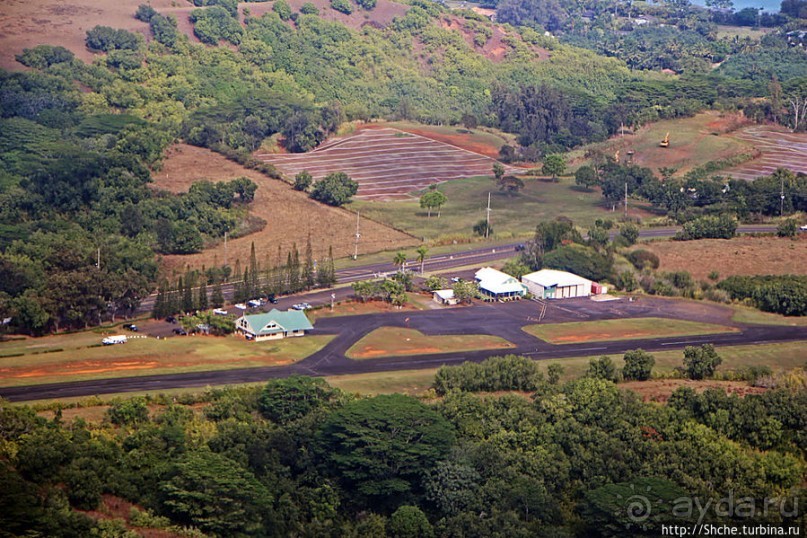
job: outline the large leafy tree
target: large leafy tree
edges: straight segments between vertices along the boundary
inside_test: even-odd
[[[344,172],[335,172],[327,175],[324,179],[316,183],[311,194],[311,198],[333,206],[341,206],[349,202],[352,197],[358,192],[358,183],[354,181]]]
[[[329,405],[337,395],[337,391],[333,389],[321,378],[316,378],[296,375],[287,378],[271,380],[265,386],[258,401],[260,411],[267,418],[279,424],[285,424],[303,417],[316,409]]]
[[[684,368],[687,375],[690,379],[697,380],[708,378],[713,376],[718,366],[722,363],[722,359],[717,353],[713,345],[709,344],[705,344],[697,347],[691,346],[684,349]]]
[[[420,495],[423,474],[445,455],[454,442],[454,429],[443,417],[424,404],[410,397],[394,394],[351,402],[331,415],[320,429],[317,442],[319,455],[328,468],[342,483],[344,487],[378,506],[386,506]]]
[[[251,473],[225,457],[205,450],[200,450],[189,454],[175,465],[173,475],[159,485],[165,511],[178,521],[195,526],[207,533],[223,536],[236,536],[251,535],[262,528],[262,522],[270,510],[271,496],[267,490]]]

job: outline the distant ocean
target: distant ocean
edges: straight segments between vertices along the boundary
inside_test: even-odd
[[[748,7],[757,8],[762,8],[766,11],[773,12],[778,12],[781,5],[781,0],[734,0],[733,3],[735,12]],[[691,0],[692,3],[698,5],[705,5],[705,0]]]

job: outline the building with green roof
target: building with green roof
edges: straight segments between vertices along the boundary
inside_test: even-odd
[[[280,339],[288,337],[297,337],[304,336],[306,332],[314,328],[303,311],[290,310],[285,312],[274,309],[267,313],[243,316],[236,320],[236,330],[247,337],[256,341],[272,339]]]

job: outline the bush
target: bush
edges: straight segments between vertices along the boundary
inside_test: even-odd
[[[682,231],[675,235],[675,239],[680,240],[692,240],[710,238],[729,239],[735,237],[737,226],[737,221],[733,218],[727,215],[720,215],[719,217],[709,216],[697,218],[684,224]]]
[[[108,52],[108,51],[121,49],[128,50],[137,50],[142,42],[142,36],[123,30],[117,30],[110,27],[99,25],[88,31],[86,35],[86,44],[88,48],[92,50]]]
[[[688,378],[695,380],[700,380],[712,377],[718,366],[722,363],[722,359],[717,353],[712,344],[705,344],[698,347],[691,346],[684,349],[684,370]]]
[[[309,2],[305,2],[300,8],[300,13],[308,15],[315,15],[319,14],[319,10],[313,3]]]
[[[478,235],[482,237],[488,236],[488,237],[493,235],[494,231],[493,227],[489,225],[488,220],[482,219],[476,223],[473,227],[473,232]]]
[[[652,374],[652,369],[655,364],[655,360],[652,355],[640,349],[637,349],[626,352],[623,357],[625,364],[622,371],[623,378],[626,380],[632,380],[643,381],[649,379]]]
[[[586,377],[605,380],[615,382],[619,381],[619,372],[611,358],[607,356],[602,356],[598,359],[591,359],[586,373]]]
[[[353,6],[349,0],[331,0],[331,7],[335,10],[345,14],[350,15],[353,11]]]
[[[133,425],[142,422],[148,421],[149,416],[145,398],[139,397],[114,402],[106,412],[107,417],[113,424],[120,425]]]
[[[609,279],[611,275],[613,262],[610,258],[590,248],[579,245],[567,245],[556,249],[546,254],[543,259],[543,267],[567,271],[595,281]]]
[[[272,8],[273,11],[279,16],[281,20],[286,21],[290,20],[292,14],[292,10],[290,6],[286,0],[276,0]]]
[[[375,8],[377,3],[377,0],[355,0],[357,5],[366,10],[371,10]]]
[[[152,18],[157,12],[154,8],[147,4],[140,4],[135,14],[135,18],[143,22],[150,22]]]
[[[659,257],[654,253],[648,250],[638,249],[627,254],[627,258],[638,270],[651,269],[658,269],[660,265]]]
[[[777,227],[777,237],[795,237],[798,233],[798,225],[795,219],[787,219],[779,224]]]
[[[522,356],[507,355],[487,359],[481,363],[473,363],[467,362],[457,366],[443,366],[436,373],[433,387],[438,395],[444,395],[453,390],[473,392],[478,391],[498,391],[505,390],[536,391],[543,381],[543,375],[540,371],[536,362]]]
[[[627,223],[622,226],[620,230],[619,236],[623,238],[628,245],[632,245],[635,244],[639,237],[640,232],[638,227],[633,224]]]

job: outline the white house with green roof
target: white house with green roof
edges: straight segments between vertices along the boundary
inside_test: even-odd
[[[272,339],[280,339],[288,337],[297,337],[304,336],[308,330],[313,330],[312,325],[303,311],[290,310],[285,312],[274,309],[267,313],[242,316],[236,320],[236,330],[247,337],[256,341]]]

